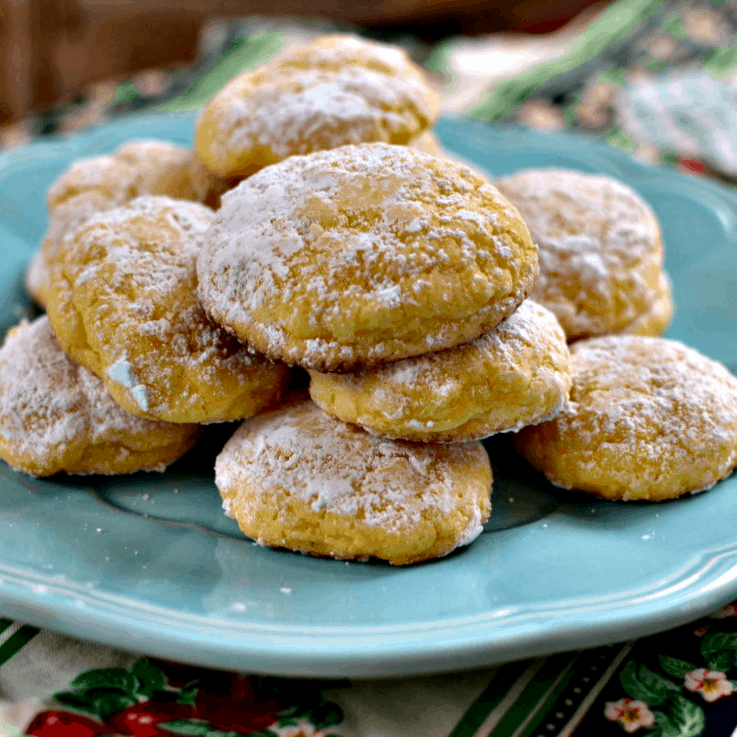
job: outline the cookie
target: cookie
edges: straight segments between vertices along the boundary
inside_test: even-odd
[[[447,154],[440,143],[438,139],[432,131],[427,131],[407,144],[411,148],[437,157],[447,156]]]
[[[366,144],[292,157],[259,172],[225,195],[198,261],[199,296],[212,318],[268,357],[320,371],[346,371],[452,347],[478,338],[512,313],[532,289],[537,270],[537,250],[519,213],[488,181],[461,164],[399,146]]]
[[[66,235],[73,232],[95,214],[110,209],[115,201],[103,193],[92,191],[85,191],[60,202],[50,214],[48,227],[40,247],[33,257],[26,273],[25,286],[27,291],[38,305],[47,308],[51,287],[51,272],[57,260],[58,253],[62,247],[62,242]]]
[[[43,316],[31,323],[23,323],[9,333],[0,351],[0,457],[17,470],[35,476],[47,476],[62,471],[70,473],[121,474],[143,470],[160,471],[185,453],[197,440],[199,429],[196,425],[174,424],[143,419],[130,415],[114,401],[100,379],[70,360],[58,344],[47,317]]]
[[[480,444],[442,445],[404,443],[377,438],[326,415],[309,401],[293,404],[243,422],[216,459],[215,478],[227,514],[235,519],[244,533],[262,545],[285,548],[314,555],[364,560],[374,556],[397,566],[446,555],[459,546],[472,542],[480,533],[490,511],[491,471],[487,454]]]
[[[531,297],[555,313],[570,341],[593,336],[630,332],[664,330],[668,322],[670,300],[663,290],[663,249],[660,226],[650,206],[632,189],[608,177],[555,169],[526,170],[497,180],[495,185],[519,210],[539,248],[540,274]],[[648,321],[647,316],[656,311],[659,318]]]
[[[123,164],[130,166],[135,175],[135,192],[132,197],[127,197],[126,201],[141,195],[162,195],[174,198],[206,203],[213,187],[218,185],[215,179],[203,165],[192,150],[171,143],[154,140],[137,140],[120,145],[113,156],[118,165]]]
[[[527,299],[515,312],[490,332],[470,343],[443,351],[405,359],[351,374],[325,374],[311,371],[310,394],[314,402],[329,414],[378,435],[415,441],[454,442],[477,440],[499,432],[506,432],[549,419],[560,411],[571,385],[570,358],[564,334],[553,313]]]
[[[48,292],[50,288],[50,269],[46,259],[42,248],[38,248],[33,255],[28,265],[25,276],[24,285],[26,291],[37,304],[44,308],[46,305]]]
[[[674,310],[674,306],[671,294],[671,284],[668,275],[663,271],[660,275],[654,294],[654,300],[649,311],[644,313],[626,327],[621,333],[626,334],[656,337],[664,333],[670,323]]]
[[[50,215],[49,225],[39,252],[33,258],[26,277],[26,288],[35,301],[43,306],[47,303],[51,267],[65,235],[72,232],[93,215],[124,204],[138,196],[146,194],[171,196],[175,198],[214,204],[219,201],[219,184],[190,150],[168,142],[148,140],[125,142],[114,154],[76,161],[53,183],[47,194],[47,204]]]
[[[265,167],[292,156],[364,142],[409,143],[431,127],[439,113],[439,96],[426,82],[423,71],[401,49],[345,34],[320,37],[291,49],[271,63],[233,79],[206,106],[196,125],[194,149],[209,170],[220,177],[246,177]]]
[[[196,297],[196,260],[214,213],[201,204],[150,195],[93,217],[66,239],[53,275],[48,314],[62,346],[72,358],[103,379],[111,394],[125,409],[138,416],[169,421],[206,423],[242,419],[275,402],[288,378],[288,369],[256,355],[208,319]]]
[[[555,419],[523,430],[513,439],[516,449],[537,469],[558,486],[590,492],[609,499],[661,501],[708,488],[730,473],[737,463],[737,380],[725,367],[678,342],[656,337],[612,336],[581,341],[572,346],[573,384],[569,401]]]

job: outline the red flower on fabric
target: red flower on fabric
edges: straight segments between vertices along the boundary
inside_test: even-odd
[[[259,702],[250,679],[233,673],[227,673],[202,684],[196,698],[196,709],[200,718],[207,721],[218,730],[235,732],[239,734],[247,734],[264,729],[277,722],[277,713],[282,708],[273,697]]]
[[[94,737],[112,734],[107,727],[84,716],[60,710],[49,710],[37,714],[25,730],[25,734],[34,737]]]
[[[173,737],[174,733],[167,730],[165,724],[159,723],[192,718],[196,715],[193,706],[171,702],[159,702],[145,701],[129,707],[109,717],[106,721],[107,726],[117,733],[134,737]]]

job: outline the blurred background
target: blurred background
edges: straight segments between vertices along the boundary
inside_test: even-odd
[[[737,180],[737,0],[599,0],[375,0],[276,0],[0,0],[0,148],[14,148],[37,136],[68,134],[114,116],[140,110],[163,111],[191,110],[200,107],[233,76],[263,62],[288,45],[318,33],[348,31],[403,46],[425,68],[443,95],[445,113],[553,131],[572,129],[602,138],[609,145],[630,151],[643,160],[672,165],[691,173],[707,173],[734,185]]]

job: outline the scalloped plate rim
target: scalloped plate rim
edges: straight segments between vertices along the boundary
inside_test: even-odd
[[[737,538],[734,543],[699,549],[661,581],[661,587],[630,588],[613,598],[603,593],[586,604],[582,596],[502,612],[489,610],[480,614],[442,618],[435,621],[408,625],[315,625],[238,622],[204,616],[185,615],[172,609],[151,607],[152,622],[138,622],[131,632],[133,613],[126,598],[88,596],[90,603],[79,607],[80,592],[55,580],[16,572],[0,562],[0,610],[37,625],[136,649],[144,645],[147,652],[220,667],[250,667],[257,672],[298,675],[390,676],[450,670],[443,662],[449,656],[465,656],[463,667],[474,667],[517,658],[626,639],[685,623],[729,600],[737,593]],[[606,164],[652,184],[676,183],[687,192],[696,186],[737,212],[737,196],[724,186],[705,180],[696,180],[639,162],[597,140],[568,133],[541,133],[519,128],[496,128],[469,120],[446,119],[438,124],[439,135],[449,149],[459,131],[476,141],[542,148],[581,156],[583,151]],[[116,141],[115,132],[132,124],[142,129],[133,137],[146,137],[146,127],[167,127],[173,120],[191,122],[192,114],[138,115],[114,121],[63,140],[39,143],[0,156],[0,175],[19,172],[29,161],[86,154]],[[32,590],[40,584],[59,590],[55,600]],[[587,617],[593,610],[611,614],[604,619]],[[267,635],[277,639],[262,643],[245,636],[261,637]],[[563,623],[550,624],[549,617],[564,616]],[[162,638],[162,621],[166,618],[168,637]],[[297,645],[303,654],[289,650]],[[181,619],[172,623],[172,612]]]

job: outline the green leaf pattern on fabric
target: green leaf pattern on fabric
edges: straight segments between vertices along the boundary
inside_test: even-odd
[[[185,688],[181,690],[177,698],[177,703],[189,705],[194,705],[196,702],[196,697],[201,683],[198,681],[193,685]]]
[[[161,727],[174,734],[190,737],[239,737],[243,733],[231,731],[225,731],[214,729],[204,722],[196,722],[185,720],[180,720],[173,722],[165,722],[161,723]],[[249,737],[274,737],[274,733],[269,731],[262,732],[248,732]]]
[[[706,725],[706,719],[703,709],[686,698],[679,695],[672,697],[669,704],[670,708],[667,713],[659,715],[657,721],[658,737],[699,737]]]
[[[174,721],[162,723],[162,727],[175,734],[181,735],[198,736],[204,736],[208,737],[216,733],[209,725],[203,722],[198,723],[187,720],[177,720]],[[221,735],[226,733],[218,732]]]
[[[239,737],[242,731],[229,731],[234,722],[214,725],[216,715],[207,717],[202,710],[211,693],[208,689],[209,678],[221,674],[192,667],[193,678],[181,680],[179,686],[172,685],[166,673],[146,658],[142,658],[128,671],[118,668],[96,669],[78,675],[70,684],[70,690],[54,694],[53,699],[69,709],[96,717],[106,727],[116,728],[124,723],[142,725],[146,735],[162,734],[185,735],[196,737]],[[324,734],[323,730],[341,724],[344,714],[338,705],[323,698],[318,687],[313,688],[287,680],[254,676],[238,678],[240,684],[248,684],[256,704],[270,703],[281,705],[267,716],[261,713],[253,714],[261,721],[248,731],[249,737],[275,737],[276,732],[271,729],[289,729],[294,734]],[[223,694],[216,691],[216,698],[222,702]],[[243,703],[232,702],[235,707],[243,709]],[[74,719],[74,714],[66,712],[64,717]]]
[[[56,693],[54,697],[60,704],[98,717],[104,721],[116,713],[136,704],[143,700],[151,698],[156,691],[163,690],[166,685],[166,677],[163,672],[143,658],[136,662],[130,671],[118,668],[97,669],[80,674],[69,684],[73,691]]]
[[[78,676],[70,684],[75,691],[79,691],[86,692],[96,688],[116,689],[126,692],[132,692],[136,689],[138,682],[135,676],[131,673],[122,669],[116,668],[108,668],[89,671]]]
[[[137,700],[130,696],[107,691],[93,699],[93,705],[94,713],[104,720],[116,713],[136,704]]]
[[[661,655],[659,659],[661,667],[667,674],[680,680],[684,679],[687,673],[696,669],[695,665],[679,659],[665,655]]]
[[[94,706],[94,700],[83,697],[73,693],[67,693],[63,692],[54,694],[54,699],[62,705],[74,710],[96,715],[97,713]]]
[[[711,702],[737,692],[737,681],[727,679],[724,672],[737,664],[737,634],[726,632],[710,632],[703,627],[700,653],[708,667],[661,653],[658,659],[662,672],[679,682],[675,682],[635,660],[628,662],[620,673],[620,683],[628,697],[608,706],[610,713],[605,715],[612,720],[620,721],[625,731],[634,732],[645,726],[649,737],[699,737],[706,727],[707,719],[703,706],[692,699],[699,693],[705,702]],[[642,721],[641,713],[647,714],[649,722]]]
[[[132,675],[137,679],[137,692],[151,698],[154,693],[165,688],[167,681],[165,674],[158,668],[153,665],[146,659],[142,658],[134,664],[131,670]]]
[[[704,635],[701,644],[701,653],[711,669],[721,671],[725,671],[737,663],[737,634],[733,633],[716,632]]]
[[[671,693],[679,691],[679,687],[671,681],[662,677],[642,664],[638,664],[632,661],[623,669],[621,676],[622,685],[626,693],[634,699],[643,701],[652,706],[659,706],[665,702]]]

